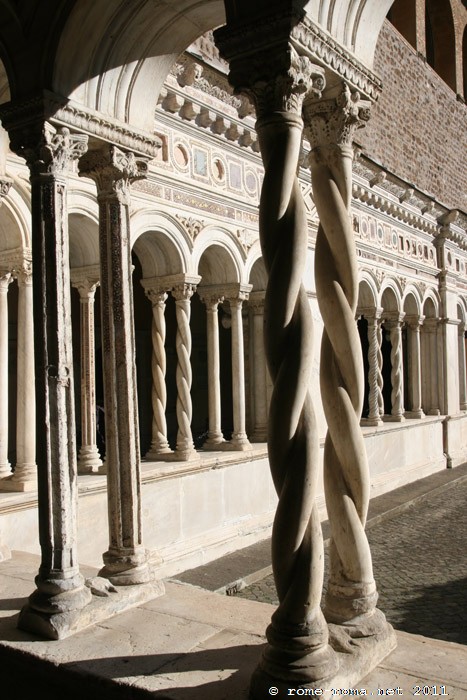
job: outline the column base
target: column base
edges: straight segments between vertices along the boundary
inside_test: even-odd
[[[115,586],[127,586],[144,584],[153,581],[154,575],[147,560],[147,555],[145,550],[138,551],[121,549],[123,551],[113,550],[109,550],[103,554],[104,566],[99,572],[98,576],[109,580]]]
[[[167,461],[184,461],[192,463],[200,462],[200,456],[197,451],[193,448],[194,449],[182,449],[180,450],[176,449],[173,454],[167,457]]]
[[[102,461],[96,446],[82,446],[79,451],[77,467],[78,467],[78,474],[82,474],[99,473],[99,470],[102,465]]]
[[[314,696],[313,690],[320,690],[315,694],[328,700],[342,693],[336,693],[336,687],[344,690],[343,695],[347,695],[346,690],[358,687],[358,683],[374,669],[397,645],[396,635],[392,627],[385,621],[384,627],[379,628],[378,633],[363,637],[358,635],[353,636],[353,632],[340,625],[329,624],[330,639],[329,643],[334,652],[336,667],[331,673],[311,681],[307,680],[301,681],[296,678],[297,669],[292,667],[291,678],[273,676],[266,672],[260,664],[253,674],[251,681],[249,700],[263,700],[271,695],[270,689],[277,689],[273,696],[283,699],[290,697],[290,689],[296,691],[302,688],[304,692],[292,694]]]
[[[257,443],[263,443],[267,442],[267,430],[266,428],[264,429],[259,429],[254,431],[252,435],[250,435],[250,442]]]
[[[22,608],[18,622],[18,627],[23,630],[55,640],[63,639],[72,635],[89,626],[110,618],[117,614],[142,604],[164,594],[165,590],[162,582],[151,582],[141,585],[130,586],[105,593],[99,592],[92,595],[90,588],[95,579],[86,582],[86,587],[88,602],[82,609],[54,614],[48,614],[36,610],[28,604]]]
[[[156,451],[151,448],[144,456],[144,461],[169,461],[172,459],[174,452],[169,448],[161,450],[156,450]]]
[[[218,438],[209,438],[204,442],[202,446],[202,450],[209,451],[222,451],[228,449],[227,445],[230,444],[222,437]]]
[[[440,410],[438,409],[431,409],[426,412],[426,415],[433,416],[439,416],[440,414]]]
[[[10,476],[5,478],[0,479],[0,491],[21,492],[26,492],[37,491],[38,486],[37,481],[37,475],[35,478],[31,479],[22,480],[14,478],[14,474]]]
[[[7,461],[8,462],[1,463],[0,466],[0,479],[7,478],[12,476],[12,471],[11,464]]]
[[[380,418],[371,418],[367,417],[369,418],[362,418],[360,421],[360,425],[363,427],[375,427],[382,426],[384,421]]]
[[[425,417],[425,413],[420,409],[421,410],[409,411],[405,411],[404,415],[406,419],[421,419]]]
[[[245,434],[240,436],[232,436],[231,440],[226,444],[230,446],[225,448],[226,450],[237,451],[248,451],[252,449],[252,446]]]
[[[399,415],[384,415],[383,417],[383,421],[386,422],[404,422],[405,418],[403,414]]]

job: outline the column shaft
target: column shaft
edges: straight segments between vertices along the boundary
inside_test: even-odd
[[[200,296],[206,305],[207,323],[207,348],[208,370],[208,412],[209,416],[208,437],[203,445],[203,449],[212,450],[218,450],[223,448],[225,444],[221,426],[221,395],[220,372],[219,332],[218,309],[219,304],[223,301],[224,297],[220,294],[210,295],[209,294]]]
[[[421,370],[420,322],[420,320],[408,322],[408,338],[409,346],[408,350],[409,362],[409,382],[408,391],[410,410],[405,412],[405,417],[410,418],[421,418],[425,415],[422,410],[421,379],[422,375]]]
[[[460,411],[467,411],[467,381],[466,358],[465,326],[461,323],[458,336],[458,352],[459,374],[459,393]]]
[[[403,377],[403,360],[402,343],[401,320],[387,321],[385,325],[389,332],[391,347],[390,360],[391,358],[391,382],[392,386],[391,399],[391,415],[384,418],[388,421],[399,422],[404,421],[404,411],[403,402],[404,398]]]
[[[8,287],[12,279],[10,272],[0,272],[0,478],[11,476],[11,466],[8,460],[8,399],[9,395],[8,388],[8,301],[7,299]]]
[[[231,448],[237,450],[246,450],[252,448],[246,433],[245,419],[246,415],[245,392],[244,355],[243,324],[242,310],[243,300],[248,297],[248,293],[243,293],[237,298],[229,298],[231,313],[231,330],[232,334],[231,338],[232,368],[232,389],[233,411],[233,431],[230,443]]]
[[[379,362],[379,356],[381,353],[378,330],[381,324],[381,318],[374,316],[375,317],[367,316],[368,328],[368,335],[369,347],[368,351],[369,371],[369,412],[368,417],[365,421],[365,425],[370,425],[377,426],[382,424],[380,413],[380,406],[382,402],[382,379],[381,370]]]
[[[134,179],[145,177],[147,162],[112,146],[100,151],[90,151],[82,161],[80,174],[92,177],[97,185],[99,212],[100,277],[101,291],[102,337],[106,439],[106,463],[108,488],[109,550],[103,555],[104,567],[99,574],[117,585],[145,584],[151,576],[142,539],[139,434],[136,385],[135,347],[132,282],[131,244],[129,217],[130,184]]]
[[[265,442],[267,439],[267,422],[268,412],[266,364],[266,360],[264,350],[264,336],[263,332],[264,318],[264,298],[252,300],[251,294],[249,305],[252,310],[253,336],[253,386],[254,414],[253,433],[250,439],[255,442]]]

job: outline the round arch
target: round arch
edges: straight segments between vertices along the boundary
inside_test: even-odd
[[[193,268],[200,275],[207,274],[211,284],[216,284],[230,282],[240,283],[245,281],[245,267],[242,257],[239,243],[233,239],[232,234],[227,230],[215,227],[205,227],[197,237],[193,249]],[[212,269],[203,268],[202,257],[206,261],[205,253],[208,249],[212,249],[209,256],[209,265],[213,266]],[[221,266],[227,265],[226,270]],[[201,283],[206,283],[205,278]]]
[[[247,262],[246,272],[249,283],[253,285],[252,291],[262,291],[266,290],[268,277],[263,258],[261,254],[259,242],[256,242],[254,247],[256,248],[254,252],[250,251],[252,253]]]
[[[378,294],[375,281],[371,275],[367,271],[362,271],[361,275],[361,279],[359,283],[358,300],[357,309],[376,309]]]
[[[383,308],[384,312],[400,312],[402,303],[401,300],[402,295],[401,292],[400,287],[396,281],[392,279],[387,279],[383,284],[381,291],[380,304]]]
[[[412,285],[408,285],[404,292],[402,304],[402,308],[406,315],[407,316],[413,316],[413,317],[421,315],[421,301],[417,289]]]
[[[30,201],[24,188],[15,179],[7,195],[3,200],[0,209],[0,251],[15,250],[20,249],[24,251],[31,248],[30,211]]]

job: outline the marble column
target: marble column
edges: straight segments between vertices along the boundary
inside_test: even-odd
[[[460,411],[467,411],[467,380],[466,357],[466,349],[465,332],[466,328],[465,323],[460,322],[458,333],[458,352],[459,374],[459,391]]]
[[[405,314],[401,313],[391,317],[387,316],[384,325],[389,334],[391,346],[390,358],[391,362],[391,383],[392,387],[391,398],[391,415],[385,416],[384,420],[391,422],[401,422],[405,420],[404,413],[403,357],[402,340],[402,324]]]
[[[287,40],[277,46],[259,43],[258,26],[237,34],[227,26],[215,33],[221,52],[230,62],[230,82],[254,102],[258,119],[256,125],[265,172],[260,201],[260,242],[268,278],[264,314],[264,336],[265,352],[273,385],[268,422],[268,449],[271,472],[278,498],[278,503],[272,534],[272,564],[279,602],[266,632],[268,642],[251,682],[250,697],[258,700],[267,697],[272,685],[285,695],[288,688],[310,687],[333,676],[338,666],[337,658],[328,643],[328,629],[320,607],[324,567],[322,533],[316,501],[319,471],[319,438],[314,408],[309,391],[312,369],[313,322],[306,291],[302,282],[307,256],[308,239],[306,210],[297,175],[303,128],[301,109],[306,87],[323,83],[323,71],[314,67],[306,57],[299,56]],[[251,46],[259,47],[252,53]]]
[[[130,186],[132,182],[145,176],[147,172],[147,161],[112,145],[88,152],[80,164],[80,174],[91,178],[96,182],[99,211],[100,280],[101,290],[102,340],[106,437],[106,462],[108,493],[109,549],[103,555],[104,565],[99,574],[118,586],[146,583],[152,578],[142,537],[139,433],[136,382],[134,321],[132,283],[130,219],[129,212],[131,199]]]
[[[0,490],[5,477],[11,477],[11,466],[8,460],[8,398],[9,394],[8,389],[8,304],[7,299],[8,287],[12,280],[11,273],[6,271],[0,271],[0,480]]]
[[[207,344],[208,376],[208,437],[203,445],[203,449],[210,450],[216,450],[223,449],[226,445],[221,426],[221,395],[220,372],[219,330],[218,305],[224,301],[224,297],[220,289],[216,289],[209,286],[198,290],[198,294],[206,307],[207,319]]]
[[[20,628],[53,638],[67,636],[77,626],[83,607],[89,603],[91,595],[79,570],[77,547],[77,482],[71,316],[67,203],[67,176],[77,159],[87,150],[87,136],[73,135],[65,127],[59,131],[47,123],[29,123],[28,128],[15,130],[13,118],[10,136],[12,150],[25,158],[30,169],[31,191],[34,322],[35,383],[36,387],[36,428],[37,442],[39,534],[41,549],[41,565],[35,580],[36,588],[21,612],[18,624]]]
[[[425,412],[429,415],[440,415],[439,400],[438,346],[438,320],[434,318],[427,318],[424,323],[427,342],[426,346],[427,352],[427,374],[424,378],[428,385],[427,393],[429,409]]]
[[[380,333],[382,308],[378,308],[371,312],[364,313],[366,319],[368,324],[368,338],[369,346],[368,351],[369,373],[368,381],[369,385],[369,413],[367,418],[362,421],[363,425],[377,426],[383,424],[380,407],[383,403],[382,390],[383,385],[382,370],[381,335]]]
[[[351,217],[353,139],[356,129],[364,126],[369,117],[370,102],[364,99],[343,80],[323,98],[307,97],[304,104],[305,132],[311,144],[310,159],[314,200],[320,220],[315,251],[315,274],[318,303],[324,323],[320,362],[320,381],[323,406],[328,426],[324,451],[324,479],[326,502],[332,536],[330,548],[330,575],[325,601],[325,615],[330,624],[331,642],[338,645],[345,637],[366,639],[372,649],[380,633],[393,647],[395,640],[382,612],[376,609],[377,593],[370,550],[365,530],[370,494],[370,473],[360,421],[364,395],[364,381],[361,345],[355,318],[358,295],[358,264]],[[376,420],[376,402],[373,398],[373,414]],[[378,335],[372,338],[374,352]],[[374,396],[378,395],[373,381]],[[376,370],[376,357],[372,365]]]
[[[405,417],[411,419],[419,419],[424,417],[424,413],[421,406],[422,402],[421,385],[422,387],[420,331],[420,328],[423,323],[424,317],[406,317],[406,322],[408,330],[408,360],[409,364],[408,383],[408,395],[410,410],[405,411]]]
[[[248,306],[251,311],[251,316],[253,328],[253,339],[252,343],[253,357],[252,375],[253,387],[253,432],[251,436],[251,442],[266,442],[267,438],[268,405],[267,392],[267,376],[266,359],[264,351],[264,334],[263,330],[264,322],[264,312],[265,292],[252,292],[249,296]]]
[[[81,378],[81,445],[78,457],[78,473],[83,474],[103,472],[103,464],[97,446],[97,429],[95,363],[94,307],[96,289],[99,283],[97,278],[83,277],[72,281],[73,286],[77,288],[80,298],[80,340],[81,360],[80,364]]]
[[[201,278],[197,276],[183,276],[183,280],[172,288],[172,294],[175,299],[176,307],[177,330],[176,337],[177,365],[176,374],[177,394],[176,409],[178,428],[176,446],[173,458],[178,461],[191,461],[199,459],[194,446],[191,428],[192,412],[191,388],[192,382],[191,353],[192,343],[190,323],[191,309],[191,297],[196,291],[196,287]]]
[[[14,473],[8,484],[8,489],[18,491],[29,491],[37,489],[36,440],[36,412],[35,389],[34,354],[33,295],[32,267],[30,263],[26,263],[15,272],[18,284],[18,329],[17,352],[17,416],[16,439],[16,463]]]
[[[233,430],[231,439],[229,443],[229,449],[244,451],[252,448],[246,433],[246,413],[245,390],[244,349],[243,324],[242,308],[244,303],[248,298],[251,285],[235,285],[235,291],[226,288],[225,300],[229,302],[231,317],[231,344],[232,366],[232,391],[233,413]]]
[[[166,355],[165,346],[166,330],[165,313],[167,294],[166,288],[160,288],[155,282],[142,279],[141,283],[147,296],[151,303],[153,316],[151,329],[152,347],[151,370],[152,374],[152,391],[151,395],[153,415],[152,426],[152,435],[150,448],[144,458],[148,460],[157,460],[164,459],[166,455],[174,454],[168,443],[167,434],[166,409],[167,398],[166,381]]]

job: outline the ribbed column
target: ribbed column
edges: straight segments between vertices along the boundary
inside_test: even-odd
[[[108,489],[109,549],[103,554],[104,566],[99,573],[116,585],[142,584],[150,580],[151,575],[142,538],[139,434],[136,380],[130,222],[130,183],[147,175],[147,161],[113,146],[105,146],[102,150],[90,151],[80,164],[80,174],[90,177],[96,182],[99,209],[100,279],[101,290],[102,340],[106,437],[106,464]]]
[[[248,297],[252,285],[234,285],[235,289],[228,288],[225,295],[225,300],[229,302],[231,317],[231,344],[232,366],[232,391],[233,413],[233,430],[231,439],[229,443],[229,449],[244,451],[252,448],[246,433],[245,375],[244,366],[244,346],[242,309],[243,303]]]
[[[412,419],[419,419],[425,416],[421,406],[422,399],[421,390],[421,357],[420,330],[424,317],[406,317],[406,322],[408,330],[408,360],[409,364],[408,389],[408,394],[410,409],[405,412],[405,417]]]
[[[465,323],[460,323],[458,331],[458,352],[459,374],[459,391],[460,411],[467,411],[467,383],[466,358],[465,335]]]
[[[177,395],[176,410],[178,427],[176,447],[173,459],[184,461],[199,459],[194,446],[191,428],[192,416],[192,406],[191,391],[192,379],[191,356],[192,341],[190,324],[191,310],[191,299],[201,278],[197,276],[184,276],[183,280],[174,286],[172,293],[175,299],[176,307],[177,331],[176,336],[177,366],[176,373]]]
[[[393,318],[388,316],[385,322],[385,327],[389,334],[391,346],[390,358],[391,364],[391,383],[392,387],[391,398],[391,416],[385,416],[385,421],[394,422],[401,422],[405,420],[404,413],[403,357],[402,342],[402,322],[405,315],[406,314],[402,313]]]
[[[11,273],[6,271],[0,271],[0,479],[11,476],[11,466],[8,460],[8,350],[8,303],[7,299],[8,287],[12,280]],[[0,488],[2,488],[2,482],[0,482]]]
[[[379,331],[381,326],[381,315],[382,309],[378,308],[373,313],[367,312],[364,314],[368,324],[368,340],[369,346],[368,351],[369,373],[368,379],[369,387],[369,413],[367,418],[362,421],[365,425],[376,426],[384,424],[381,418],[380,407],[383,403],[382,390],[383,383],[382,376],[382,371],[381,336]]]
[[[96,287],[100,284],[98,279],[82,276],[78,278],[72,278],[72,285],[77,288],[80,298],[80,373],[81,395],[81,445],[78,457],[78,473],[82,474],[102,472],[102,461],[97,446],[97,430],[95,364],[94,308]]]
[[[152,375],[152,390],[151,395],[153,415],[152,426],[152,435],[150,448],[144,459],[151,460],[164,459],[166,455],[170,455],[173,453],[169,445],[167,437],[166,406],[167,401],[166,378],[166,353],[165,349],[166,327],[165,314],[167,291],[159,286],[153,281],[142,279],[141,283],[152,306],[152,314],[153,314],[151,331],[152,347],[151,369]]]
[[[267,426],[268,412],[266,364],[266,360],[264,350],[264,335],[263,331],[264,321],[264,310],[265,292],[250,292],[248,305],[251,312],[251,316],[253,328],[253,362],[252,371],[253,393],[253,432],[250,439],[254,442],[265,442],[267,439]]]
[[[10,131],[12,150],[25,157],[30,170],[31,189],[34,326],[38,487],[39,531],[41,550],[41,565],[35,581],[37,587],[22,611],[18,623],[21,628],[54,638],[66,636],[75,625],[81,610],[92,598],[79,571],[77,547],[77,482],[72,345],[67,202],[67,176],[74,163],[87,149],[87,136],[73,135],[65,127],[58,132],[48,124],[31,123],[26,131]]]
[[[434,318],[430,318],[424,320],[424,325],[427,342],[427,374],[424,380],[428,382],[427,395],[429,408],[427,412],[428,415],[440,415],[438,368],[438,320]]]
[[[352,180],[353,136],[356,128],[363,126],[369,117],[369,103],[342,81],[331,98],[318,100],[307,99],[304,106],[305,129],[312,148],[310,158],[314,199],[320,220],[315,251],[315,271],[318,302],[324,324],[320,363],[320,380],[323,405],[328,427],[324,452],[324,479],[327,510],[331,526],[330,575],[325,604],[325,614],[328,621],[339,625],[331,633],[341,640],[346,637],[370,637],[388,629],[384,615],[376,610],[377,592],[373,575],[371,554],[365,530],[370,488],[369,468],[360,423],[364,389],[363,365],[360,342],[355,317],[358,294],[358,277],[357,258],[350,213]]]
[[[224,299],[221,289],[209,286],[198,289],[198,294],[206,307],[207,319],[207,344],[208,374],[208,410],[209,416],[208,437],[203,445],[203,449],[210,450],[219,450],[225,447],[226,442],[223,436],[221,425],[221,395],[220,372],[219,332],[218,307]]]

